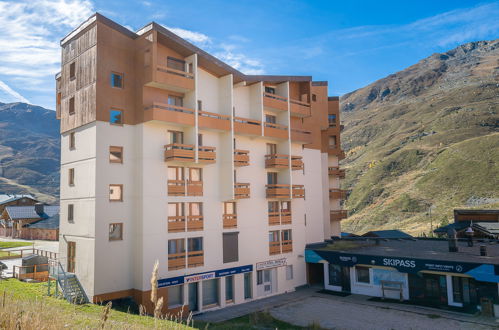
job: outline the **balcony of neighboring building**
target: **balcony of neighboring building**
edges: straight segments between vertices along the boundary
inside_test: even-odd
[[[342,179],[346,178],[345,177],[345,170],[338,167],[328,167],[328,174],[331,176],[336,176]]]
[[[187,217],[187,231],[202,231],[204,227],[203,222],[204,224],[204,219],[203,215],[190,215],[188,216]]]
[[[284,253],[288,253],[293,251],[293,247],[292,234],[290,229],[285,230],[280,230],[282,231],[277,230],[269,232],[269,254],[274,255]]]
[[[290,99],[290,112],[291,116],[300,117],[307,117],[311,116],[311,107],[310,103],[292,99]]]
[[[165,60],[155,54],[151,55],[159,60],[151,65],[146,66],[144,78],[146,85],[158,88],[184,93],[194,90],[195,84],[192,63],[187,63],[185,59],[167,56]],[[150,58],[151,54],[147,52],[144,54],[145,58],[145,65],[151,62]]]
[[[234,117],[234,132],[235,134],[252,136],[261,136],[262,134],[261,125],[261,121],[246,118],[240,117]]]
[[[186,224],[185,217],[184,215],[171,215],[173,216],[168,216],[168,231],[169,233],[180,232],[185,232],[186,228]]]
[[[347,193],[347,191],[345,190],[332,188],[330,189],[329,190],[329,198],[332,199],[342,199],[342,200],[346,199]]]
[[[249,164],[249,150],[234,149],[234,166],[237,167],[248,166]]]
[[[278,225],[291,224],[292,220],[291,209],[291,201],[268,201],[268,224],[272,226],[274,225]]]
[[[201,163],[208,163],[206,164],[215,163],[216,161],[216,149],[215,147],[203,146],[199,146],[198,149],[198,162]]]
[[[198,124],[200,128],[221,131],[230,131],[231,127],[230,120],[230,116],[204,111],[198,111]]]
[[[148,121],[155,120],[166,122],[173,123],[183,126],[195,126],[195,114],[194,110],[181,106],[165,103],[153,102],[144,108],[144,121]]]
[[[232,229],[237,228],[237,203],[235,202],[224,202],[222,220],[224,229]]]
[[[190,144],[173,143],[171,144],[165,145],[165,161],[186,162],[195,162],[195,146]],[[215,147],[204,146],[200,146],[198,149],[198,162],[201,163],[208,163],[208,164],[216,162],[216,156]]]
[[[347,218],[348,214],[347,215],[347,210],[331,210],[330,213],[330,220],[333,221],[340,221]]]
[[[290,155],[280,154],[269,154],[265,156],[265,168],[280,169],[289,168],[290,159]],[[304,165],[303,166],[303,161],[301,156],[291,156],[291,164],[292,170],[302,170]]]
[[[268,122],[264,122],[264,136],[269,138],[283,140],[288,140],[288,127],[284,125],[275,123]]]
[[[265,109],[273,111],[288,111],[288,101],[286,97],[278,95],[274,93],[268,92],[264,92],[263,95],[263,105]]]
[[[303,129],[293,128],[291,128],[291,141],[294,142],[300,143],[309,144],[313,142],[313,139],[311,131]]]
[[[278,199],[289,199],[291,195],[291,185],[289,184],[267,184],[266,187],[266,196],[267,198]]]
[[[186,254],[185,252],[182,252],[178,253],[174,253],[168,254],[168,269],[169,271],[181,269],[185,269],[186,267]]]
[[[305,198],[305,190],[304,185],[293,185],[292,188],[292,198]]]
[[[204,264],[204,251],[200,250],[201,251],[191,251],[187,252],[187,267],[191,268],[203,266]]]
[[[236,199],[241,199],[250,198],[250,184],[248,183],[235,183],[234,186],[234,195]]]
[[[203,196],[203,181],[179,180],[170,180],[169,178],[168,182],[168,196]]]

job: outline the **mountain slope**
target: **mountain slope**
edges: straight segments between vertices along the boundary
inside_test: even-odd
[[[46,202],[54,202],[59,193],[59,162],[60,147],[59,124],[55,116],[55,112],[36,106],[23,103],[12,103],[8,104],[0,103],[0,193],[29,193]]]
[[[442,54],[435,54],[402,71],[375,82],[368,86],[343,96],[340,103],[345,126],[342,139],[347,156],[342,165],[347,169],[347,177],[344,184],[351,192],[346,203],[352,217],[342,223],[345,231],[363,232],[373,229],[403,229],[413,234],[428,233],[433,228],[449,220],[454,207],[499,207],[499,92],[499,40],[468,43]]]

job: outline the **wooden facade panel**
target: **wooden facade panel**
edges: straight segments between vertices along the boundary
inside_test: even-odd
[[[74,128],[82,126],[95,120],[96,116],[96,84],[94,83],[78,91],[74,94],[75,102],[75,113],[72,115],[69,114],[69,107],[70,99],[69,97],[62,100],[61,105],[61,132],[65,132]]]
[[[71,61],[79,55],[97,44],[97,26],[98,25],[94,24],[87,28],[87,31],[82,34],[77,38],[72,40],[64,45],[62,48],[62,65],[64,65]]]

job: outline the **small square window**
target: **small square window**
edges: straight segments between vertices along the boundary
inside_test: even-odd
[[[71,149],[75,149],[75,133],[73,132],[71,132],[69,138],[69,148]]]
[[[69,100],[69,115],[74,115],[75,111],[75,98],[73,97],[72,96]]]
[[[122,125],[123,123],[123,111],[121,110],[111,109],[110,112],[110,123],[116,125]]]
[[[70,168],[68,171],[68,183],[70,186],[74,186],[75,170],[74,168]]]
[[[111,86],[117,88],[123,88],[123,74],[112,72],[111,75]]]
[[[312,94],[312,101],[315,102],[316,102],[317,98],[316,94]]]
[[[123,201],[123,185],[119,184],[112,184],[110,185],[109,186],[109,200],[112,201]]]
[[[110,163],[123,163],[123,147],[111,146],[110,145],[109,155],[109,159]]]
[[[111,223],[109,226],[109,241],[112,241],[123,240],[123,223]]]
[[[70,80],[72,80],[76,78],[76,75],[75,62],[74,62],[70,64]]]
[[[74,220],[74,205],[72,204],[68,204],[67,217],[68,222],[73,222]]]
[[[360,266],[356,266],[355,269],[356,275],[356,279],[358,283],[361,283],[370,284],[370,280],[369,267]]]

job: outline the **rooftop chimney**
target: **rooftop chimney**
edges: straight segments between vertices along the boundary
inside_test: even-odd
[[[35,211],[38,215],[42,215],[44,212],[44,204],[42,203],[36,203],[35,206]]]
[[[449,251],[450,252],[458,252],[457,241],[457,234],[454,228],[450,228],[447,232],[448,237]]]

